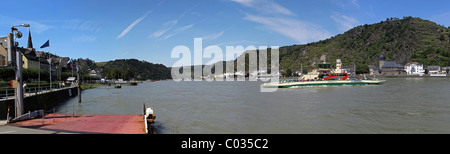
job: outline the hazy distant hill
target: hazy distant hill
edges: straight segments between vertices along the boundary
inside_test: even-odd
[[[285,46],[280,48],[280,69],[297,69],[304,65],[310,65],[314,62],[318,62],[321,55],[326,54],[329,62],[335,62],[335,59],[340,58],[345,66],[353,66],[352,63],[361,64],[369,64],[377,66],[380,54],[384,54],[388,60],[394,60],[401,64],[405,64],[408,62],[418,62],[424,64],[425,66],[430,65],[450,66],[450,60],[449,56],[450,52],[450,29],[430,21],[411,17],[404,17],[403,19],[391,18],[376,24],[366,25],[356,27],[346,32],[322,41],[300,45]]]

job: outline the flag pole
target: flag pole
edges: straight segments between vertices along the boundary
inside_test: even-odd
[[[51,68],[52,64],[51,51],[50,45],[49,47],[48,45],[49,49],[49,57],[50,61],[49,65],[50,69],[49,67],[50,73],[50,92],[52,89],[52,66]],[[48,41],[49,43],[49,40]]]

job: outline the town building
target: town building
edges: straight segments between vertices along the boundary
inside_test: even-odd
[[[0,44],[0,66],[4,66],[7,65],[7,50],[3,47],[4,46]]]
[[[369,68],[370,75],[380,75],[381,69],[380,71],[379,67],[373,65],[369,65],[368,64]]]
[[[6,66],[7,64],[7,48],[6,50],[7,46],[6,48],[7,42],[7,37],[0,37],[0,66]]]
[[[441,71],[446,73],[449,74],[450,74],[450,72],[446,70],[450,70],[450,66],[448,67],[443,67],[442,66]]]
[[[427,66],[426,70],[427,69],[428,70],[428,74],[438,74],[442,71],[441,70],[440,66]]]
[[[95,70],[90,70],[89,72],[89,76],[93,77],[102,78],[102,74],[101,70],[97,69],[93,69]]]
[[[425,69],[424,71],[423,65],[416,62],[410,62],[412,63],[407,63],[405,66],[405,70],[408,76],[409,75],[421,75],[425,74]]]
[[[385,59],[386,59],[384,55],[380,55],[379,66],[381,71],[380,72],[381,75],[393,75],[406,74],[406,71],[404,70],[404,66],[400,64],[398,64],[394,61],[385,61]]]

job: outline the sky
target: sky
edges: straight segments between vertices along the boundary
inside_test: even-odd
[[[22,27],[18,28],[24,35],[18,41],[20,46],[27,46],[28,31],[31,31],[34,47],[39,51],[49,51],[62,57],[79,58],[88,58],[98,62],[132,58],[165,65],[170,68],[181,58],[171,58],[171,53],[176,46],[185,46],[193,52],[194,48],[194,38],[202,38],[201,50],[213,45],[221,48],[224,56],[226,55],[226,46],[241,46],[245,48],[251,46],[283,46],[297,44],[304,44],[326,39],[360,25],[377,23],[391,17],[398,17],[411,16],[429,20],[446,27],[450,26],[450,1],[444,0],[425,1],[421,0],[287,0],[62,0],[16,0],[2,2],[2,10],[0,14],[0,37],[4,37],[9,32],[12,25],[30,24],[30,28]],[[42,49],[38,48],[50,39],[50,47]],[[200,63],[204,64],[213,60],[206,58]],[[232,57],[222,58],[229,61]]]

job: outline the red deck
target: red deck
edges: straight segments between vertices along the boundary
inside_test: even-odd
[[[57,131],[77,133],[89,133],[122,134],[145,134],[144,120],[142,115],[75,115],[73,118],[71,115],[66,117],[65,115],[57,114],[50,114],[46,115],[44,119],[40,118],[10,124],[16,126],[39,129]]]

